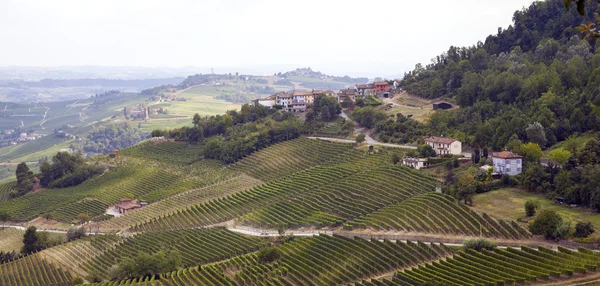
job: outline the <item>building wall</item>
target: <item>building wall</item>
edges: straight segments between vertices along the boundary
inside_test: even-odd
[[[521,173],[522,171],[522,159],[519,158],[515,159],[505,159],[501,158],[493,157],[493,163],[494,171],[498,173],[511,175],[516,175]]]
[[[273,107],[274,104],[275,106],[275,100],[258,100],[258,104],[265,106],[269,108]]]
[[[460,141],[455,141],[451,143],[450,148],[450,154],[455,155],[461,155],[462,153],[462,145]]]

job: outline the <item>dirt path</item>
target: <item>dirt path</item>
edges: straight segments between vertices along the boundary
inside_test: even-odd
[[[47,115],[47,111],[48,112],[50,108],[48,106],[44,114],[44,116],[40,124],[39,124],[42,129],[44,129],[46,128],[42,125],[46,122]]]

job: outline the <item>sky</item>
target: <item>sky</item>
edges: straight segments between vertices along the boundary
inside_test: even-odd
[[[459,46],[472,45],[497,31],[498,27],[506,27],[511,24],[513,12],[531,4],[532,0],[431,0],[425,1],[403,0],[370,0],[366,1],[342,0],[148,0],[0,0],[0,66],[38,66],[42,67],[75,66],[196,67],[199,72],[208,73],[212,67],[215,73],[234,72],[239,69],[268,73],[288,70],[294,67],[309,67],[329,74],[359,76],[399,76],[419,63],[425,64],[452,45]]]

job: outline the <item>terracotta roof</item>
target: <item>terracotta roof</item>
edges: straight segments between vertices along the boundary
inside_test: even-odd
[[[122,201],[114,206],[127,210],[130,209],[139,208],[140,206],[139,204],[135,203],[130,200],[125,200],[127,201],[121,200]]]
[[[357,84],[356,87],[358,89],[370,89],[375,88],[375,85],[373,84]]]
[[[293,94],[293,96],[303,96],[312,95],[314,94],[310,91],[294,91]]]
[[[382,82],[375,82],[372,84],[377,85],[388,85],[388,83],[384,81]]]
[[[427,138],[426,137],[425,142],[437,143],[442,144],[450,144],[453,142],[458,141],[454,139],[447,137],[439,137],[432,136],[432,137]]]
[[[280,93],[282,94],[278,94],[277,97],[280,98],[291,98],[292,96],[292,94],[286,93]]]
[[[343,89],[338,92],[338,95],[344,96],[355,95],[356,91],[353,89]]]
[[[517,154],[513,153],[509,151],[503,151],[501,152],[494,152],[492,153],[492,157],[506,159],[514,159],[523,158],[523,157]]]

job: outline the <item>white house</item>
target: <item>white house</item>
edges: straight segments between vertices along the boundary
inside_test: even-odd
[[[493,167],[495,173],[512,175],[511,176],[519,174],[522,172],[522,156],[513,153],[509,151],[505,151],[501,152],[492,152]]]
[[[429,137],[424,140],[426,144],[432,147],[435,151],[437,155],[444,155],[448,154],[455,155],[462,155],[462,145],[460,141],[447,137]]]
[[[265,98],[260,98],[252,100],[254,106],[262,105],[267,107],[268,108],[272,108],[276,103],[276,102],[275,98],[272,98],[269,97]]]
[[[424,168],[429,166],[428,158],[421,158],[405,157],[402,162],[404,166],[412,167],[418,170],[419,169]]]

